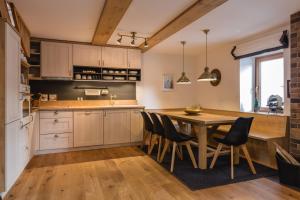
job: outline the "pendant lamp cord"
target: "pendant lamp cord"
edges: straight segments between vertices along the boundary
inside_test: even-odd
[[[206,68],[207,66],[207,57],[208,59],[207,52],[207,35],[208,33],[206,31]]]
[[[184,46],[185,44],[183,42],[183,61],[182,59],[183,65],[183,72],[185,72],[185,68],[184,63],[185,65],[184,60]]]

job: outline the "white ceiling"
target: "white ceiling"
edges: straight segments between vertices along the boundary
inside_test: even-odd
[[[92,38],[100,16],[105,0],[10,0],[15,4],[26,24],[30,30],[33,36],[46,38],[66,40],[85,42],[91,42]]]
[[[289,15],[300,10],[300,0],[229,0],[217,8],[167,39],[150,50],[149,52],[165,53],[170,54],[177,54],[181,53],[181,47],[179,41],[183,40],[187,41],[186,49],[188,54],[195,55],[203,45],[205,41],[205,36],[201,30],[205,28],[211,29],[209,36],[209,45],[239,40],[289,22]],[[87,42],[91,42],[105,0],[11,0],[17,7],[33,35],[39,37]],[[189,6],[195,2],[195,0],[134,0],[131,4],[110,40],[109,44],[116,44],[117,36],[118,31],[119,33],[134,31],[149,36],[156,32]],[[129,44],[129,41],[124,41],[124,44]]]
[[[151,49],[150,52],[173,54],[181,54],[180,40],[186,40],[187,42],[186,48],[189,55],[197,55],[205,43],[205,36],[202,30],[208,28],[211,30],[208,37],[209,45],[213,45],[240,40],[276,27],[288,24],[290,19],[290,15],[300,10],[300,0],[228,0],[228,1],[193,23],[183,29]]]
[[[133,0],[130,6],[117,27],[112,36],[108,42],[110,44],[117,44],[116,42],[119,38],[117,33],[129,33],[133,31],[138,33],[138,35],[148,37],[152,35],[163,27],[167,24],[196,1],[197,0]],[[122,38],[122,45],[129,45],[131,41],[130,38]],[[143,39],[137,40],[137,45],[143,43]]]

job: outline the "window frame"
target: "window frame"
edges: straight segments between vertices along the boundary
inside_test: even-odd
[[[284,56],[283,52],[278,53],[274,54],[258,57],[255,58],[255,89],[254,93],[255,99],[258,99],[260,103],[261,101],[261,86],[260,84],[261,78],[260,69],[259,71],[262,62],[267,61],[278,59],[282,58],[284,63]],[[261,106],[259,108],[259,112],[268,112],[270,108]],[[284,101],[284,96],[283,99]],[[285,82],[283,83],[285,84]],[[285,89],[285,85],[284,86]],[[284,77],[284,74],[283,75]]]

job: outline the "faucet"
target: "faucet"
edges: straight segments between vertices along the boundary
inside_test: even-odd
[[[114,105],[115,104],[115,100],[117,97],[117,95],[113,94],[115,95],[111,94],[110,97],[110,105]]]

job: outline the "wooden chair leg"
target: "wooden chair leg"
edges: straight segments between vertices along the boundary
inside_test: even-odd
[[[150,139],[151,143],[150,141],[150,147],[148,151],[149,156],[152,152],[156,143],[157,139],[157,135],[152,135],[154,136]]]
[[[177,148],[177,143],[175,142],[173,142],[172,157],[171,162],[171,166],[170,171],[173,172],[174,168],[175,157],[175,153]]]
[[[210,168],[211,170],[213,168],[220,153],[222,149],[223,145],[220,143],[219,143],[215,152],[211,163]]]
[[[248,151],[246,145],[243,145],[241,146],[245,156],[247,160],[249,166],[253,174],[256,174],[256,172],[255,168],[251,159]]]
[[[194,155],[189,142],[186,142],[185,144],[189,154],[191,160],[193,164],[194,168],[198,168]]]
[[[232,145],[230,146],[231,160],[231,179],[234,179],[234,150]]]
[[[183,150],[182,145],[179,145],[179,147],[181,155],[181,159],[183,160]]]
[[[169,147],[170,141],[167,139],[166,138],[163,150],[161,155],[159,163],[160,162],[161,163],[163,161],[165,154]]]
[[[157,161],[159,161],[160,157],[161,148],[162,144],[162,136],[159,136],[159,140],[158,149],[157,157]]]
[[[179,148],[180,148],[180,146],[179,144],[176,148],[176,153],[181,161],[182,159],[183,161],[183,157],[182,153]]]

